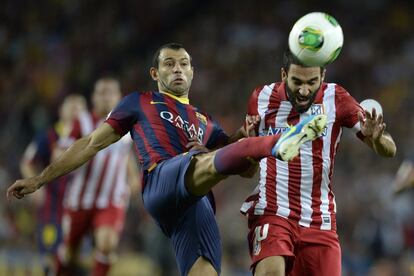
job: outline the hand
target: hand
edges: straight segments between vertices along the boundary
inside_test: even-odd
[[[40,182],[38,176],[34,177],[18,180],[12,185],[7,189],[7,198],[10,199],[14,196],[15,198],[19,199],[23,198],[26,194],[29,194],[34,192],[41,187],[42,183]]]
[[[386,125],[383,121],[383,117],[381,113],[377,116],[375,108],[373,109],[372,110],[372,115],[369,111],[365,110],[365,119],[363,113],[358,113],[358,117],[360,124],[361,129],[361,133],[366,137],[370,137],[374,141],[378,141],[385,131]]]
[[[258,115],[248,115],[247,113],[245,120],[244,126],[242,128],[242,132],[245,138],[246,137],[253,137],[257,136],[256,129],[258,125],[260,122],[260,116]]]
[[[209,152],[209,150],[195,138],[190,138],[189,141],[186,146],[189,151],[193,151],[196,150],[205,153]]]

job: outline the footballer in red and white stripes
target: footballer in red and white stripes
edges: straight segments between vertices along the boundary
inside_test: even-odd
[[[131,151],[132,145],[132,139],[128,136],[124,136],[119,142],[97,153],[94,159],[84,165],[74,172],[69,192],[65,200],[65,207],[70,210],[89,209],[96,208],[100,209],[112,206],[123,208],[128,204],[129,196],[129,187],[127,184],[127,177],[126,172],[128,157]],[[71,134],[72,142],[91,133],[95,129],[104,122],[104,118],[100,118],[93,113],[85,112],[79,116]]]
[[[336,204],[331,181],[333,173],[334,160],[344,127],[349,128],[362,140],[370,145],[375,144],[374,148],[380,155],[391,156],[395,155],[395,145],[390,136],[384,133],[385,126],[381,117],[374,114],[366,114],[355,99],[342,87],[334,83],[324,83],[325,68],[316,67],[304,67],[287,52],[282,70],[282,82],[269,84],[255,89],[249,101],[247,116],[259,115],[261,120],[257,128],[258,136],[265,136],[279,134],[286,130],[288,125],[295,125],[312,115],[325,114],[327,118],[327,125],[322,136],[312,141],[306,142],[301,146],[299,156],[288,162],[283,161],[271,156],[260,160],[260,176],[259,183],[252,195],[248,197],[241,207],[241,211],[249,217],[249,235],[250,251],[253,262],[252,266],[258,276],[284,265],[294,275],[340,275],[340,249],[336,231]],[[311,264],[306,265],[306,260],[311,260],[310,255],[331,260],[323,267],[316,266],[318,271],[312,271]],[[313,247],[306,247],[305,243],[312,243]]]
[[[242,211],[255,215],[277,215],[295,220],[302,226],[324,229],[335,229],[335,215],[336,205],[330,182],[332,176],[333,162],[342,131],[342,126],[351,126],[356,134],[360,129],[357,114],[362,111],[357,102],[341,87],[332,83],[323,83],[315,101],[306,112],[300,113],[296,112],[291,104],[285,97],[285,83],[274,83],[254,91],[253,99],[249,108],[249,114],[258,113],[262,118],[259,128],[260,135],[272,135],[283,132],[287,125],[296,124],[308,116],[318,114],[327,114],[328,123],[322,137],[312,142],[306,143],[301,147],[300,156],[288,163],[272,157],[263,158],[260,163],[260,180],[257,192],[253,200],[248,200],[243,206]],[[352,110],[354,114],[349,117],[341,113],[341,110]],[[336,109],[339,104],[343,108]],[[273,96],[273,102],[269,101]],[[287,197],[290,191],[291,196]]]
[[[134,182],[138,183],[138,173],[131,173],[131,167],[137,168],[137,164],[129,164],[134,161],[130,157],[132,153],[132,139],[126,135],[116,143],[100,151],[88,162],[74,171],[64,201],[65,212],[63,218],[64,243],[59,250],[57,261],[57,275],[76,275],[76,254],[83,237],[90,232],[94,234],[95,259],[91,275],[107,275],[114,258],[115,252],[124,223],[126,210],[129,200],[130,192],[128,183]],[[110,78],[101,78],[96,82],[92,97],[92,111],[79,114],[73,125],[72,131],[69,136],[59,141],[61,148],[67,148],[77,140],[88,136],[103,123],[107,115],[117,104],[121,98],[120,84],[117,80]]]

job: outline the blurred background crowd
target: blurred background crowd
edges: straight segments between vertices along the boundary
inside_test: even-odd
[[[256,86],[280,80],[281,55],[286,46],[289,30],[297,18],[311,11],[325,11],[334,16],[342,26],[345,38],[343,51],[336,62],[328,67],[326,81],[341,84],[359,101],[368,98],[377,99],[383,106],[387,129],[393,136],[399,149],[396,159],[380,159],[353,136],[350,131],[343,134],[334,173],[334,188],[337,204],[338,231],[343,251],[343,275],[414,275],[414,191],[408,191],[398,196],[392,194],[392,184],[395,173],[403,159],[413,157],[414,115],[413,107],[414,99],[414,2],[398,0],[278,1],[195,1],[189,0],[147,1],[9,0],[3,1],[0,13],[0,191],[4,198],[0,202],[0,275],[37,275],[41,273],[34,235],[36,219],[31,200],[6,202],[5,190],[15,179],[20,177],[19,162],[26,146],[36,133],[50,126],[57,117],[57,109],[63,97],[71,93],[80,93],[89,97],[94,81],[102,75],[110,74],[120,79],[124,94],[137,90],[155,89],[155,83],[150,80],[148,72],[153,54],[160,45],[172,41],[184,44],[192,56],[195,73],[190,99],[192,103],[215,117],[230,134],[243,123],[248,97]],[[133,195],[119,252],[118,265],[114,266],[112,275],[177,275],[177,270],[170,245],[143,209],[140,195]],[[247,231],[246,220],[238,211],[242,202],[256,186],[256,179],[246,180],[236,177],[231,177],[214,190],[218,206],[217,216],[224,246],[223,275],[249,275],[249,260],[246,236]]]

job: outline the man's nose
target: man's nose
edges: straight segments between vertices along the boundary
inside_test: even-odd
[[[173,68],[174,73],[180,73],[182,70],[181,65],[178,63],[176,63]]]
[[[305,85],[304,85],[300,87],[299,92],[301,96],[308,96],[308,95],[310,92],[309,87]]]

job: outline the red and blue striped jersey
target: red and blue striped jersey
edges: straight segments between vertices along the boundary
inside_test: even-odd
[[[217,122],[211,118],[208,114],[202,112],[197,108],[188,103],[183,101],[172,95],[160,92],[148,91],[150,92],[134,92],[124,97],[118,105],[109,115],[106,122],[114,128],[116,132],[123,136],[129,131],[134,142],[136,151],[143,169],[147,170],[156,164],[162,161],[173,157],[187,151],[186,145],[190,140],[195,138],[209,149],[213,149],[221,146],[227,143],[228,136]]]

